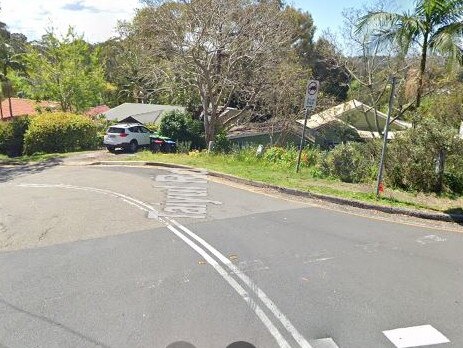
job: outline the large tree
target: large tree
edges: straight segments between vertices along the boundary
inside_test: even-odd
[[[99,51],[91,49],[90,45],[86,42],[70,28],[65,37],[59,38],[52,32],[47,33],[42,40],[31,47],[25,55],[28,77],[27,94],[37,99],[47,99],[59,101],[62,111],[71,111],[80,112],[101,102],[107,85],[104,78],[104,70],[99,57]]]
[[[27,39],[24,35],[17,33],[10,33],[5,23],[0,22],[0,74],[1,90],[3,97],[8,98],[9,104],[9,114],[13,115],[11,99],[13,92],[13,88],[9,74],[14,71],[23,71],[25,67],[21,60],[21,55],[25,50]],[[4,113],[0,105],[0,117],[3,118]]]
[[[418,73],[416,93],[416,107],[420,106],[423,90],[423,82],[429,51],[447,55],[463,63],[462,39],[463,35],[463,0],[416,0],[413,12],[395,13],[384,11],[371,11],[360,19],[357,24],[358,32],[368,30],[371,34],[372,44],[376,45],[384,43],[394,43],[400,47],[405,55],[411,47],[418,45],[420,52],[420,64]]]
[[[138,13],[133,24],[133,30],[140,44],[151,53],[151,59],[146,63],[155,76],[163,75],[173,79],[185,89],[195,89],[200,96],[206,137],[206,141],[213,140],[217,131],[221,126],[219,117],[238,92],[244,109],[252,107],[260,93],[265,89],[267,72],[275,68],[284,58],[284,53],[288,50],[295,36],[294,28],[287,19],[284,11],[277,0],[260,1],[256,0],[184,0],[182,1],[146,1],[147,6]]]

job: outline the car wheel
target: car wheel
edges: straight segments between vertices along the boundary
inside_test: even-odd
[[[130,143],[129,147],[129,151],[132,153],[135,153],[136,152],[138,148],[138,144],[136,140],[132,140]]]
[[[108,146],[106,147],[109,152],[114,153],[115,153],[115,148],[110,146]]]

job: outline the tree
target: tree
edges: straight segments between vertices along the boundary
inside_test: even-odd
[[[27,39],[24,35],[16,33],[11,33],[9,32],[5,23],[0,22],[0,78],[2,95],[8,97],[10,117],[13,113],[11,99],[13,93],[13,89],[9,74],[12,71],[24,71],[25,67],[21,60],[21,53],[23,53]],[[3,111],[0,105],[0,117],[3,118]]]
[[[206,141],[213,140],[220,126],[220,115],[230,103],[233,96],[238,92],[245,109],[252,108],[257,97],[266,84],[264,77],[266,72],[272,69],[282,60],[285,52],[294,38],[293,28],[287,20],[279,2],[274,0],[262,1],[234,0],[225,1],[217,0],[185,0],[183,1],[145,1],[148,6],[138,13],[133,23],[139,44],[151,53],[152,60],[147,62],[152,72],[159,71],[167,78],[178,81],[184,89],[195,89],[200,96]]]
[[[371,33],[372,43],[376,46],[383,43],[396,43],[405,55],[413,45],[418,44],[420,51],[420,64],[417,81],[416,98],[416,107],[420,106],[423,90],[423,80],[426,68],[428,53],[435,52],[448,55],[463,63],[463,52],[461,46],[461,40],[463,36],[463,0],[417,0],[413,12],[394,13],[383,11],[371,11],[360,19],[357,24],[357,33],[366,30]]]
[[[60,39],[52,32],[46,33],[40,42],[31,47],[25,55],[28,77],[27,93],[37,99],[49,99],[58,101],[63,111],[81,112],[87,108],[101,102],[103,94],[107,87],[104,77],[104,70],[99,57],[99,50],[93,50],[71,27],[65,36]]]

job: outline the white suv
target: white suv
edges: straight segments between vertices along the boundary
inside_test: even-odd
[[[128,150],[133,153],[136,152],[139,147],[145,147],[149,146],[150,142],[150,135],[151,133],[149,129],[139,124],[123,123],[125,124],[117,124],[113,126],[109,127],[104,138],[103,143],[109,151],[113,152],[117,148],[122,148]]]

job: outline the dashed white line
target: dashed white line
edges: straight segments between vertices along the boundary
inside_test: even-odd
[[[421,326],[417,326],[404,328],[400,328],[391,330],[383,331],[384,335],[398,348],[408,348],[449,343],[449,339],[436,329],[430,325],[423,325]]]
[[[320,339],[311,341],[311,343],[313,346],[313,348],[339,348],[332,338],[323,338],[325,339]]]

